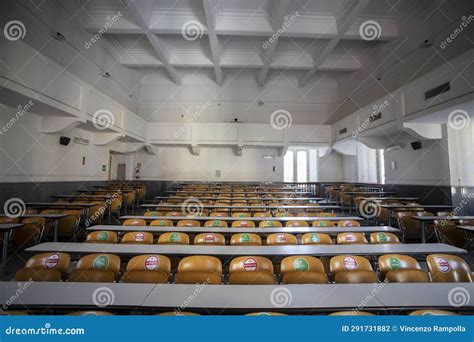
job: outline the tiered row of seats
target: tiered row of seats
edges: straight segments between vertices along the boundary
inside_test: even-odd
[[[379,256],[376,272],[367,258],[354,255],[341,255],[332,257],[329,262],[329,267],[324,265],[325,260],[310,256],[292,256],[284,258],[277,266],[278,274],[276,274],[273,263],[270,259],[259,256],[240,256],[233,258],[228,266],[224,268],[220,260],[212,256],[190,256],[182,258],[179,262],[176,271],[172,273],[172,261],[165,255],[141,255],[131,258],[123,272],[121,270],[121,260],[119,256],[111,254],[92,254],[81,257],[73,270],[69,273],[71,257],[65,253],[43,253],[31,257],[22,269],[15,274],[15,281],[60,281],[81,282],[112,282],[121,281],[127,283],[166,283],[173,282],[177,284],[239,284],[254,285],[291,284],[317,284],[340,283],[351,284],[386,282],[417,283],[440,282],[472,282],[473,278],[468,263],[457,256],[441,254],[427,255],[426,260],[428,272],[422,269],[418,261],[407,255],[390,254]]]

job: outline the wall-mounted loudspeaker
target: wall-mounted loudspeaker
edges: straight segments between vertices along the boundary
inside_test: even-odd
[[[411,146],[413,150],[417,150],[422,148],[422,144],[421,141],[415,141],[411,143]]]
[[[59,141],[60,145],[64,145],[66,146],[70,143],[71,139],[71,138],[63,136],[61,136]]]

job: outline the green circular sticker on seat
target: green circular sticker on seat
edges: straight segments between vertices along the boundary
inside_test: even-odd
[[[179,234],[175,233],[173,233],[169,236],[171,237],[169,238],[171,242],[178,242],[180,241],[180,237]]]
[[[314,234],[316,233],[310,235],[310,241],[313,242],[320,242],[320,238],[319,234]]]
[[[387,236],[383,233],[378,233],[377,236],[379,241],[384,242],[386,242],[388,240]]]
[[[239,215],[238,213],[238,217],[243,218],[241,217],[245,217],[245,214],[240,213]]]
[[[220,221],[219,220],[215,220],[212,222],[212,226],[219,227],[220,225]]]
[[[92,262],[93,269],[107,269],[107,268],[109,264],[109,259],[108,257],[104,255],[100,255],[94,259],[93,264]]]
[[[149,213],[151,214],[149,215],[154,216],[159,216],[158,213],[159,212],[154,211]]]
[[[106,231],[102,231],[100,232],[99,232],[97,236],[97,240],[102,241],[108,240],[109,236],[108,232]]]
[[[399,259],[394,257],[391,257],[389,260],[390,268],[393,270],[397,270],[402,268],[402,267],[401,263]]]
[[[309,264],[306,259],[302,258],[296,258],[293,265],[295,269],[295,270],[302,271],[308,271],[309,267]]]
[[[267,226],[270,227],[274,227],[275,225],[276,224],[272,221],[267,221]]]
[[[249,234],[242,234],[240,237],[240,242],[244,243],[248,243],[250,242],[250,238]]]
[[[325,221],[319,221],[318,224],[319,227],[326,227],[327,226],[327,222]]]
[[[166,226],[166,221],[159,221],[159,226]]]

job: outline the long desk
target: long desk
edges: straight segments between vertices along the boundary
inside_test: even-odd
[[[452,305],[450,293],[460,285],[470,293],[474,293],[474,283],[430,283],[424,284],[404,283],[368,284],[336,284],[272,285],[210,285],[203,288],[199,285],[106,283],[35,282],[28,285],[26,290],[9,306],[23,308],[47,307],[52,309],[59,308],[97,308],[97,301],[94,294],[105,289],[113,295],[109,303],[104,303],[104,311],[116,308],[132,308],[173,310],[188,302],[187,310],[202,310],[225,309],[226,312],[259,311],[306,312],[350,309],[387,310],[433,308],[456,310]],[[0,304],[4,304],[14,296],[19,287],[25,287],[26,283],[8,282],[0,282]],[[288,295],[288,299],[283,306],[279,303],[275,304],[274,295],[277,291]],[[465,306],[459,309],[463,311],[471,311],[474,305],[474,298],[470,298]],[[189,301],[189,297],[200,289],[195,300]]]
[[[462,220],[474,220],[474,216],[413,216],[412,218],[416,220],[421,222],[421,239],[423,243],[426,241],[426,232],[425,234],[426,227],[426,223],[429,222],[433,222],[436,220],[455,220],[453,221]]]
[[[460,254],[467,252],[465,250],[445,244],[436,243],[432,244],[372,244],[350,245],[303,245],[281,246],[218,246],[196,245],[147,245],[123,244],[57,243],[50,242],[39,244],[25,250],[34,253],[60,251],[66,253],[82,254],[103,253],[110,253],[125,256],[132,256],[146,254],[158,254],[182,256],[197,255],[208,255],[217,256],[226,259],[230,259],[237,256],[254,255],[266,256],[270,257],[299,255],[330,256],[347,254],[364,255],[401,254],[418,255],[423,255],[435,253]]]
[[[3,237],[2,256],[0,268],[0,279],[4,279],[5,275],[6,265],[8,254],[8,246],[10,239],[10,233],[16,229],[21,227],[25,225],[21,223],[14,223],[12,224],[8,223],[6,224],[0,224],[0,233],[3,233]]]
[[[375,192],[359,191],[347,191],[349,192],[345,192],[345,194],[349,195],[350,199],[350,204],[349,213],[352,214],[352,209],[354,202],[354,196],[360,195],[379,196],[381,197],[385,195],[392,195],[397,193],[398,192],[388,191],[379,191]]]
[[[364,219],[360,217],[356,216],[346,216],[326,217],[322,216],[306,217],[242,217],[220,217],[198,216],[121,216],[120,219],[123,220],[131,219],[156,220],[170,220],[174,221],[183,220],[194,220],[203,221],[212,220],[235,221],[243,221],[241,220],[257,222],[264,221],[277,221],[284,222],[292,220],[297,221],[309,221],[322,220],[333,221],[346,220],[363,221]]]
[[[334,235],[342,232],[361,233],[388,232],[399,233],[399,229],[387,226],[372,226],[350,227],[270,227],[262,228],[240,227],[231,228],[225,227],[187,227],[165,226],[134,226],[112,225],[97,225],[86,228],[89,231],[104,231],[127,232],[141,232],[162,233],[171,232],[194,233],[219,233],[228,236],[239,233],[253,233],[261,235],[266,235],[274,233],[289,233],[293,234],[320,233]]]
[[[201,204],[198,208],[209,209],[270,209],[310,209],[333,210],[341,210],[342,212],[342,207],[337,205],[275,205],[261,206],[263,205],[254,206],[244,205],[246,206],[224,205],[217,205]],[[144,204],[140,207],[147,208],[183,208],[183,205],[163,204]]]
[[[229,194],[273,194],[311,194],[311,192],[299,191],[250,191],[246,192],[242,191],[209,191],[205,190],[201,191],[195,191],[197,190],[189,191],[185,190],[179,191],[173,190],[164,191],[167,193],[187,193],[192,194],[196,193],[203,194],[222,194],[220,195]]]
[[[67,200],[72,199],[78,199],[76,198],[87,200],[105,201],[109,200],[113,200],[114,196],[112,195],[68,195],[62,194],[60,195],[51,195],[52,198],[65,199]],[[107,205],[108,211],[107,209],[108,215],[108,223],[111,223],[111,206]]]
[[[454,208],[454,206],[448,205],[416,205],[416,206],[393,204],[381,204],[380,207],[387,209],[388,221],[388,225],[390,226],[392,225],[391,218],[392,210],[413,210],[414,208],[418,208],[445,209],[450,209]]]
[[[231,201],[240,200],[250,200],[273,201],[286,201],[284,200],[293,201],[324,201],[325,199],[321,197],[241,197],[243,196],[235,197],[229,197],[221,198],[209,196],[196,196],[198,197],[193,196],[193,198],[200,200],[216,200],[216,201],[220,199],[225,200],[233,200]],[[189,197],[185,196],[156,196],[155,199],[165,199],[163,200],[172,199],[178,199],[185,200]]]
[[[68,214],[24,214],[16,217],[21,218],[43,218],[46,220],[50,220],[54,222],[54,237],[53,241],[57,241],[58,240],[59,220],[60,219],[69,216]],[[2,214],[1,213],[0,217],[4,217],[6,215]]]

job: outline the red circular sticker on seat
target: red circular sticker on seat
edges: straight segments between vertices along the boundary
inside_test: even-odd
[[[58,254],[53,254],[49,256],[48,256],[45,261],[45,266],[48,268],[55,268],[58,264],[60,260],[60,255]]]
[[[155,256],[150,256],[146,258],[145,263],[145,268],[148,270],[154,270],[158,269],[159,261],[159,259]]]
[[[441,257],[437,257],[436,256],[435,261],[437,265],[439,270],[444,273],[448,272],[450,269],[450,267],[449,262],[445,259]]]
[[[142,233],[137,233],[135,236],[135,241],[142,242],[140,241],[144,241],[144,234]]]
[[[209,234],[205,235],[205,241],[206,243],[210,243],[215,242],[215,236],[212,234]]]
[[[248,227],[249,225],[248,221],[241,221],[240,224],[241,227]]]
[[[244,267],[245,271],[255,271],[257,268],[257,261],[253,258],[246,258],[244,262]]]
[[[355,236],[351,234],[347,234],[345,237],[345,240],[348,242],[354,242],[356,241],[356,237]]]
[[[348,257],[344,257],[343,262],[343,266],[344,264],[345,269],[350,270],[355,270],[357,267],[357,262],[354,257],[346,256]]]
[[[282,243],[288,242],[287,241],[287,237],[284,235],[279,234],[278,236],[277,234],[277,242]]]

